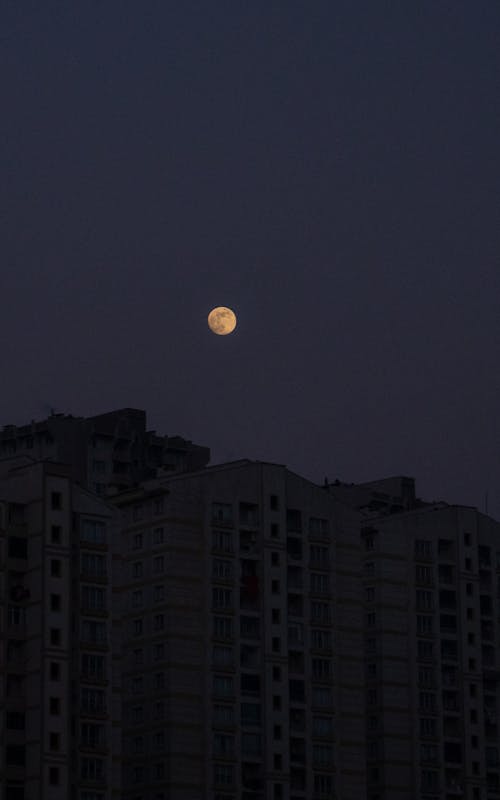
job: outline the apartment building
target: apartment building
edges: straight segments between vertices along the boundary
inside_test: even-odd
[[[210,455],[209,449],[177,436],[162,436],[146,429],[146,415],[144,411],[131,408],[126,408],[86,418],[54,413],[47,419],[22,426],[5,425],[0,432],[0,459],[24,454],[38,461],[47,460],[68,464],[72,480],[102,496],[111,486],[115,490],[121,491],[155,475],[158,469],[170,472],[200,469],[208,463]]]
[[[113,537],[117,536],[115,509],[72,481],[67,467],[54,463],[37,463],[23,456],[0,461],[0,690],[0,784],[3,800],[111,800],[121,798],[121,731],[119,617],[113,614],[111,588]]]
[[[360,555],[358,514],[338,502],[325,490],[277,465],[243,461],[151,482],[113,499],[122,514],[121,573],[122,577],[124,786],[125,800],[325,800],[365,797],[364,665],[362,655],[362,599],[358,588]]]
[[[329,488],[334,496],[362,511],[363,591],[365,622],[366,714],[368,800],[498,800],[500,796],[499,728],[500,678],[499,598],[500,588],[500,524],[475,509],[446,503],[424,503],[415,497],[414,482],[407,478],[396,478],[359,485],[336,484]]]

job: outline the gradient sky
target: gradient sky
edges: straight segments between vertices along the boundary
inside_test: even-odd
[[[6,0],[0,5],[0,226],[1,366],[0,425],[45,418],[49,409],[85,416],[126,406],[147,409],[150,427],[212,446],[213,461],[247,457],[278,461],[314,480],[364,481],[398,473],[416,476],[419,495],[480,506],[489,491],[489,512],[500,517],[500,3],[496,0],[391,0],[215,0],[144,0],[87,0],[83,3]],[[233,335],[219,338],[208,331],[206,316],[213,305],[230,305],[240,321]]]

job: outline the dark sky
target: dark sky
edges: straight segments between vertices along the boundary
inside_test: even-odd
[[[278,461],[313,479],[370,480],[399,472],[415,476],[420,495],[483,506],[489,490],[489,512],[500,517],[500,3],[496,0],[391,0],[246,0],[187,1],[88,0],[82,3],[5,0],[0,6],[1,144],[0,425],[45,418],[49,408],[84,416],[128,405],[147,409],[151,428],[211,445],[215,461],[246,457]],[[206,316],[213,305],[233,306],[240,322],[234,335],[219,338],[207,331]]]

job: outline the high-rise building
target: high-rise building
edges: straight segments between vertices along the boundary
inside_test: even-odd
[[[202,468],[209,462],[210,450],[178,436],[161,436],[146,429],[146,415],[143,410],[125,408],[87,418],[61,414],[52,414],[48,419],[22,426],[5,425],[0,432],[0,458],[9,458],[22,453],[36,460],[48,460],[69,465],[72,479],[98,494],[104,494],[111,488],[120,491],[154,475],[159,468],[167,472],[176,472]]]
[[[497,800],[500,796],[499,726],[500,682],[500,634],[498,613],[500,593],[500,524],[473,508],[443,503],[424,503],[416,499],[412,479],[396,478],[359,485],[334,484],[329,488],[334,496],[362,512],[361,535],[363,551],[362,589],[365,611],[366,719],[368,800]]]
[[[71,480],[68,468],[54,463],[36,463],[24,456],[0,462],[0,782],[3,800],[118,800],[121,796],[121,721],[119,648],[113,626],[119,631],[119,615],[113,612],[111,586],[112,562],[112,540],[116,533],[116,509]]]
[[[358,515],[335,501],[327,491],[277,465],[243,461],[152,482],[114,500],[123,513],[121,557],[124,650],[123,669],[124,798],[192,800],[327,800],[365,797],[364,667],[362,657],[362,602],[359,590],[359,548]]]

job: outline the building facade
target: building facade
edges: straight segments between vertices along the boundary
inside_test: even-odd
[[[436,503],[427,504],[416,499],[412,480],[401,478],[354,486],[338,484],[331,487],[332,494],[362,511],[362,588],[365,612],[366,717],[368,800],[497,800],[500,796],[499,728],[500,654],[499,604],[500,594],[500,524],[473,508]]]
[[[131,800],[193,800],[324,800],[365,797],[364,706],[364,670],[362,658],[362,605],[358,590],[360,557],[357,514],[337,503],[327,492],[278,465],[238,462],[158,482],[114,500],[122,512],[123,633],[126,644],[123,666],[124,728],[124,797]]]
[[[121,719],[118,623],[114,630],[111,586],[112,562],[112,538],[117,534],[115,509],[71,481],[66,467],[53,463],[37,463],[24,457],[0,462],[0,693],[0,782],[3,800],[118,800],[121,796]]]
[[[22,426],[5,425],[0,432],[0,458],[11,458],[22,454],[38,461],[45,460],[68,464],[73,481],[87,487],[96,494],[103,495],[109,490],[121,491],[155,475],[158,468],[168,472],[185,471],[202,468],[209,462],[210,450],[177,436],[161,436],[146,429],[146,413],[130,407],[87,418],[53,413],[48,419]]]

